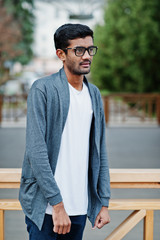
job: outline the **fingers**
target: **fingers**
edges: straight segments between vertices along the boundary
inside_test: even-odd
[[[95,225],[98,229],[100,229],[104,226],[104,222],[103,221],[100,217],[99,215],[96,220]]]
[[[100,220],[100,217],[101,216],[97,215],[93,229],[94,229],[99,226],[98,225],[98,224]]]
[[[99,229],[100,229],[105,225],[109,223],[110,223],[110,219],[104,220],[105,219],[100,219],[98,224],[97,227]]]
[[[97,227],[99,229],[101,229],[104,225],[109,223],[111,221],[104,222],[104,220],[103,219],[99,219],[99,221],[95,223],[95,225],[93,229],[95,229]]]
[[[62,202],[54,206],[53,207],[53,211],[52,215],[53,221],[53,226],[54,224],[53,231],[56,233],[61,234],[65,234],[70,232],[71,224],[70,218],[69,217],[66,212],[64,208],[63,202]]]
[[[103,220],[101,218],[98,223],[97,228],[100,229],[104,226]]]
[[[68,223],[64,225],[61,233],[58,234],[65,234],[70,232],[71,226],[71,222]]]
[[[69,233],[71,229],[71,221],[70,223],[66,228],[66,233]],[[64,231],[63,234],[65,234]]]
[[[97,217],[95,221],[95,225],[94,225],[93,229],[97,228],[100,229],[106,224],[110,223],[110,219],[109,214],[106,218],[102,217],[101,217],[100,213],[98,216],[97,214]]]
[[[69,220],[68,223],[56,224],[54,226],[53,231],[56,233],[61,234],[65,234],[70,232],[71,227],[71,223]]]
[[[55,225],[54,224],[53,231],[56,233],[58,233],[59,227]]]

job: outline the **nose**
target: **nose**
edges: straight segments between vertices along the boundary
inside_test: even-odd
[[[86,48],[84,55],[81,57],[84,59],[91,59],[92,58],[89,54]]]

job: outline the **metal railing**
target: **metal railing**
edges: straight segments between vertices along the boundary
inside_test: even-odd
[[[115,123],[120,123],[124,124],[131,123],[135,124],[138,123],[147,123],[151,124],[160,125],[160,94],[134,94],[118,93],[120,94],[114,93],[116,94],[111,94],[107,96],[103,97],[106,122],[106,124]],[[20,95],[14,95],[10,96],[4,95],[0,95],[0,124],[2,121],[9,122],[17,122],[21,120],[26,118],[27,104],[27,94],[22,94]]]
[[[160,126],[160,94],[138,94],[116,93],[114,94],[110,94],[107,96],[103,97],[106,122],[108,125],[110,122],[121,123],[128,123],[126,122],[134,123],[138,122],[145,123],[155,123]]]
[[[20,120],[21,119],[26,117],[27,105],[27,94],[22,94],[18,95],[10,95],[12,96],[4,95],[0,95],[0,123],[3,121],[14,121],[16,122]]]

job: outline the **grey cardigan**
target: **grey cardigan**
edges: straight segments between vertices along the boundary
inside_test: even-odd
[[[20,186],[19,199],[26,217],[27,215],[41,230],[48,202],[51,206],[57,204],[63,200],[59,189],[54,178],[54,174],[61,142],[61,138],[68,112],[70,99],[68,83],[63,67],[58,73],[39,79],[33,84],[28,96],[27,119],[26,142],[26,148],[22,170],[21,184]],[[93,117],[91,126],[90,139],[89,164],[88,179],[88,210],[87,215],[93,226],[96,217],[102,206],[108,206],[110,195],[110,186],[109,171],[106,152],[105,131],[105,122],[102,102],[99,90],[93,85],[87,82],[86,78],[84,76],[84,80],[88,87],[92,102],[93,112]]]

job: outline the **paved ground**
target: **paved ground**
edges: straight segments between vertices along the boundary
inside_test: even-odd
[[[107,145],[109,162],[110,168],[160,168],[160,128],[153,127],[155,128],[106,128],[107,138]],[[0,168],[18,168],[22,166],[23,157],[25,146],[25,128],[0,128]],[[6,228],[6,236],[5,240],[21,240],[28,239],[25,228],[23,212],[14,211],[12,212],[6,212],[5,216]],[[110,213],[112,221],[108,226],[106,226],[101,230],[92,230],[89,221],[87,224],[84,234],[84,240],[103,240],[124,218],[130,214],[130,211],[112,211]],[[112,190],[112,198],[151,198],[160,198],[159,191],[155,190],[123,190]],[[143,224],[141,221],[123,240],[138,240],[143,239],[142,234]],[[160,211],[155,211],[154,232],[154,240],[159,240],[160,232],[159,226],[160,222]],[[0,190],[0,194],[1,198],[16,198],[18,194],[18,190]]]

